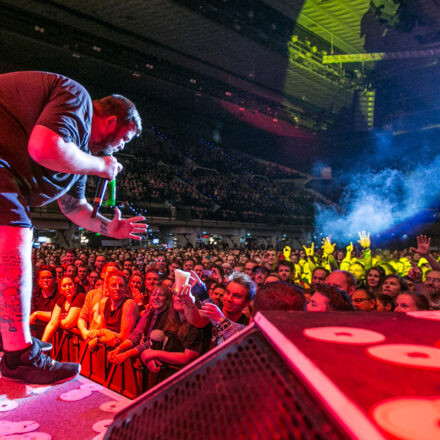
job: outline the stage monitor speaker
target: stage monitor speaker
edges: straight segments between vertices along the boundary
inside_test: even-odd
[[[367,313],[345,312],[323,313],[288,312],[267,312],[257,315],[254,324],[147,392],[118,414],[106,434],[105,439],[123,440],[144,439],[154,440],[177,439],[199,440],[216,439],[312,439],[316,440],[351,439],[372,440],[388,438],[372,418],[370,408],[385,398],[403,394],[399,380],[411,385],[411,392],[417,393],[417,382],[425,395],[428,391],[422,388],[427,381],[438,384],[438,372],[424,371],[410,371],[405,367],[397,367],[368,356],[365,348],[381,344],[385,338],[392,342],[403,342],[406,334],[414,340],[430,333],[437,335],[440,324],[408,317],[401,313]],[[351,331],[344,330],[348,326],[384,335],[378,339],[358,344],[328,342],[308,337],[304,330],[330,325],[343,329],[336,333],[337,338],[350,338]],[[428,328],[437,324],[436,331]]]

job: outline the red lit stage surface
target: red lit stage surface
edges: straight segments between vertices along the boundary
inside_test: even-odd
[[[352,438],[381,438],[425,440],[440,440],[440,311],[432,312],[393,313],[343,312],[317,313],[285,312],[265,312],[256,317],[257,325],[316,396],[350,434]],[[362,435],[362,427],[370,426],[380,435]]]
[[[9,381],[0,377],[0,440],[76,440],[103,439],[108,426],[117,412],[130,404],[132,401],[102,386],[83,377],[79,377],[73,380],[56,386],[32,386]]]
[[[322,407],[337,423],[346,438],[367,440],[392,439],[419,440],[439,440],[440,434],[440,312],[416,312],[414,316],[396,313],[348,313],[265,312],[256,316],[256,326],[286,361],[298,378],[315,398],[316,408]],[[0,440],[83,439],[104,439],[104,431],[118,411],[131,404],[139,404],[80,376],[75,380],[52,387],[34,387],[17,384],[0,379]],[[216,356],[216,351],[222,351],[221,346],[176,374],[175,381],[185,380],[190,370]],[[239,344],[246,333],[254,330],[250,327],[225,344]],[[138,399],[155,398],[163,382]],[[122,411],[119,418],[126,420],[127,411]]]

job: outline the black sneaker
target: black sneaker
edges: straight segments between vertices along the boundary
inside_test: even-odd
[[[51,343],[48,342],[44,342],[36,338],[32,337],[33,342],[39,345],[40,349],[44,352],[46,352],[52,350],[53,347]]]
[[[0,372],[3,378],[8,380],[33,384],[43,385],[50,384],[58,384],[75,378],[80,373],[81,365],[76,363],[63,363],[56,361],[49,356],[42,353],[38,343],[34,342],[32,346],[21,355],[20,359],[22,364],[14,369],[9,368],[6,363],[5,356],[3,356],[0,362]]]
[[[52,350],[52,344],[48,342],[43,342],[40,340],[36,338],[32,337],[33,342],[38,344],[41,350],[44,352]],[[0,333],[0,351],[4,352],[3,351],[2,337]]]

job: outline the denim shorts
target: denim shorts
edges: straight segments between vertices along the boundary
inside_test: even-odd
[[[33,228],[27,201],[23,195],[17,178],[12,171],[4,162],[0,160],[0,225],[5,226],[13,226],[27,228]]]

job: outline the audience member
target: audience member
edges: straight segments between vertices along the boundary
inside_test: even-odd
[[[263,266],[257,265],[258,266],[254,266],[253,271],[252,269],[253,276],[252,278],[258,287],[262,286],[269,273],[268,269],[267,268]]]
[[[32,325],[38,321],[47,322],[50,320],[51,314],[57,299],[57,287],[55,270],[48,266],[41,266],[38,271],[37,282],[38,286],[33,292],[32,296],[31,307],[30,324]]]
[[[424,296],[414,292],[403,292],[398,294],[395,300],[395,305],[394,312],[404,312],[422,310],[430,310],[428,299]]]
[[[279,262],[277,270],[278,274],[279,277],[281,281],[292,282],[293,275],[293,264],[288,261],[284,260]]]
[[[129,333],[134,329],[139,315],[139,310],[134,300],[129,297],[128,292],[126,278],[122,272],[117,270],[110,272],[104,281],[105,290],[108,296],[101,298],[98,309],[97,328],[89,331],[87,337],[87,341],[90,347],[95,347],[98,343],[102,343],[114,347],[127,338]]]
[[[56,302],[52,312],[51,317],[44,331],[42,341],[47,342],[51,340],[53,335],[58,328],[67,329],[67,330],[76,327],[79,315],[80,312],[85,300],[85,294],[83,289],[75,283],[73,278],[69,276],[63,276],[60,283],[60,294]]]
[[[428,298],[431,304],[434,309],[440,309],[440,271],[434,270],[430,270],[425,276],[425,280],[424,284],[426,288],[428,294]]]
[[[396,298],[399,293],[403,291],[407,290],[407,287],[402,279],[396,274],[389,274],[385,279],[382,285],[382,293],[383,293],[394,298]]]
[[[85,300],[80,312],[77,325],[84,340],[89,341],[89,333],[91,330],[95,330],[99,328],[99,304],[101,299],[107,295],[104,283],[96,288],[98,281],[95,285],[95,289],[89,291],[86,295]],[[117,271],[115,264],[116,263],[110,262],[104,265],[100,276],[100,280],[104,281],[107,276],[113,271]]]
[[[350,297],[356,289],[357,283],[355,278],[350,272],[339,270],[334,270],[326,277],[325,283],[331,286],[335,286],[347,293]]]
[[[365,283],[365,287],[376,295],[381,292],[381,288],[386,276],[385,271],[381,266],[375,266],[371,268],[366,272]]]
[[[304,297],[302,289],[299,287],[283,281],[270,283],[259,288],[255,295],[255,296],[252,308],[253,317],[258,311],[271,310],[289,310],[306,311],[306,301]]]
[[[330,273],[328,270],[322,267],[317,267],[312,271],[311,282],[311,286],[314,290],[318,284],[323,284]]]
[[[307,305],[307,311],[314,312],[337,311],[352,311],[354,308],[349,297],[345,291],[335,285],[323,284],[317,286],[315,293],[311,296],[310,301]]]
[[[172,300],[172,292],[167,288],[163,286],[154,289],[149,298],[149,309],[143,314],[133,330],[124,341],[108,354],[108,361],[120,364],[129,358],[140,356],[142,352],[154,345],[151,337],[154,330],[161,330],[160,338],[152,339],[163,348],[164,336],[163,330],[167,321],[167,310]]]
[[[143,280],[142,273],[133,273],[129,279],[128,286],[128,292],[130,296],[134,299],[141,313],[145,310],[148,305],[148,298],[145,292],[145,286]]]
[[[391,296],[381,293],[379,293],[376,297],[376,301],[377,311],[380,312],[389,312],[393,311],[394,307],[394,300]]]
[[[374,294],[367,289],[356,289],[352,296],[351,300],[356,310],[365,311],[372,311],[376,310],[376,298]]]

